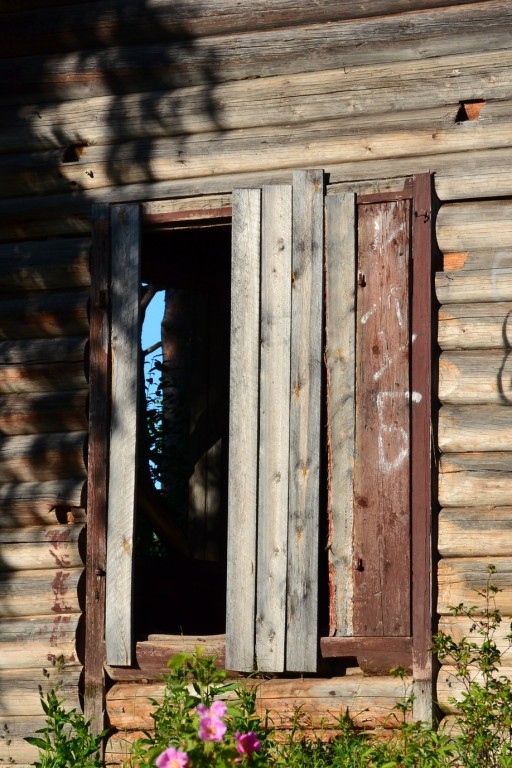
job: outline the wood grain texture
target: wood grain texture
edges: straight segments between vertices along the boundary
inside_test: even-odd
[[[468,405],[450,406],[446,405],[440,409],[438,427],[438,442],[440,450],[445,453],[452,452],[491,451],[512,451],[512,409],[506,405]]]
[[[290,357],[292,282],[292,187],[275,185],[262,188],[261,291],[260,344],[259,454],[258,467],[258,526],[256,616],[256,659],[258,671],[283,672],[285,667],[288,509],[290,431]]]
[[[474,626],[474,621],[461,616],[455,617],[450,615],[440,617],[438,626],[439,631],[450,635],[457,643],[463,638],[478,642],[479,636],[475,631]],[[496,629],[494,636],[494,640],[498,649],[502,654],[502,659],[505,666],[512,666],[512,648],[507,637],[510,631],[511,617],[504,615],[501,623]],[[477,621],[482,620],[484,617],[479,617]],[[448,663],[449,659],[442,662]]]
[[[46,241],[23,242],[0,244],[0,290],[7,292],[15,291],[46,290],[53,290],[85,287],[89,285],[89,257],[90,241],[87,237]]]
[[[112,247],[111,304],[112,308],[111,345],[112,388],[111,397],[111,421],[108,502],[106,602],[106,620],[105,633],[107,662],[130,666],[132,659],[132,573],[137,438],[137,416],[140,339],[139,301],[140,279],[140,210],[137,205],[113,207],[111,221]]]
[[[475,606],[477,616],[481,615],[485,607],[485,600],[476,593],[485,589],[488,579],[488,572],[489,560],[486,556],[476,558],[443,558],[438,565],[438,614],[445,615],[450,613],[450,606],[456,606],[462,603],[467,606]],[[492,582],[500,590],[496,596],[496,607],[505,615],[512,615],[512,591],[511,587],[512,559],[505,557],[496,556],[491,559],[497,571],[492,576]]]
[[[81,524],[75,525],[70,525],[41,528],[7,529],[0,532],[1,559],[0,566],[0,571],[12,572],[33,569],[70,568],[82,566],[82,560],[78,548],[78,540],[83,528]]]
[[[329,567],[330,611],[329,629],[330,635],[352,635],[352,548],[354,429],[355,399],[355,307],[356,215],[354,194],[346,194],[326,197],[326,339],[328,462]]]
[[[55,660],[62,657],[66,665],[79,664],[75,645],[78,620],[78,615],[63,614],[51,616],[2,619],[0,630],[0,669],[35,668],[42,669]]]
[[[486,557],[491,564],[496,556],[512,557],[512,507],[505,506],[485,507],[474,507],[444,508],[439,515],[438,551],[444,557]]]
[[[457,252],[475,249],[488,249],[490,241],[495,249],[508,248],[512,247],[512,227],[511,218],[512,202],[508,200],[490,200],[450,204],[442,206],[438,214],[436,222],[436,234],[439,247],[444,252]]]
[[[486,269],[471,271],[441,272],[436,274],[436,293],[439,301],[445,304],[457,303],[490,302],[509,302],[512,298],[512,267],[500,265],[499,256],[503,251],[497,250],[497,266],[490,269]],[[494,236],[489,232],[487,241],[492,243]],[[502,346],[503,340],[496,346]]]
[[[40,292],[34,293],[24,292],[23,297],[9,298],[2,300],[0,307],[0,339],[17,339],[22,338],[75,336],[88,333],[87,304],[88,293],[81,291],[75,291],[69,290],[65,292],[45,292],[42,296]]]
[[[3,435],[22,435],[46,433],[51,432],[76,432],[85,429],[87,425],[86,412],[86,391],[33,394],[12,394],[0,398],[0,430]]]
[[[495,301],[491,299],[484,303],[459,303],[442,305],[439,310],[438,319],[438,342],[442,350],[463,349],[477,349],[508,348],[512,346],[512,302]],[[475,289],[478,278],[480,282],[487,277],[487,273],[475,273]],[[512,273],[508,277],[512,285]],[[505,288],[505,279],[501,288]],[[455,286],[450,285],[451,292]],[[492,284],[492,278],[487,282]]]
[[[207,95],[203,86],[181,87],[170,91],[146,90],[141,104],[140,94],[111,95],[81,99],[79,114],[72,102],[40,103],[30,108],[23,106],[0,117],[0,153],[58,150],[67,145],[109,145],[141,138],[151,138],[264,126],[278,126],[290,121],[297,125],[306,122],[345,118],[349,131],[354,119],[363,115],[386,116],[383,104],[396,113],[418,110],[426,111],[442,106],[454,120],[461,96],[478,91],[486,96],[492,113],[495,106],[491,99],[507,100],[509,96],[509,71],[512,61],[512,53],[507,50],[493,51],[485,50],[459,55],[456,60],[450,55],[414,61],[395,61],[388,64],[329,69],[317,72],[302,72],[285,76],[277,75],[240,82],[217,83],[213,92]],[[207,97],[212,108],[204,109]],[[464,128],[458,128],[462,138]]]
[[[480,506],[484,500],[486,505],[506,506],[512,504],[512,452],[488,452],[486,453],[462,453],[446,454],[441,458],[439,470],[439,501],[441,505],[449,507]]]
[[[445,352],[441,355],[439,363],[439,397],[442,403],[453,405],[482,405],[486,404],[509,405],[512,401],[512,360],[509,349],[505,348],[500,350],[487,350],[455,351]]]
[[[455,668],[450,665],[443,665],[440,670],[438,675],[437,686],[438,702],[441,709],[444,713],[459,713],[460,711],[456,702],[461,700],[466,691],[464,683],[458,679],[455,674]],[[509,679],[512,677],[512,665],[505,665],[500,668],[500,674]],[[476,669],[470,670],[471,678],[484,685],[484,681],[482,675]],[[455,698],[455,702],[451,700]]]
[[[229,483],[227,586],[226,661],[228,668],[252,672],[254,661],[256,567],[258,422],[257,418],[259,391],[258,372],[260,339],[259,330],[261,190],[239,190],[233,191],[232,255],[231,366],[230,370]]]
[[[322,170],[296,171],[293,178],[293,236],[291,322],[292,326],[291,349],[290,453],[289,460],[288,569],[286,668],[290,671],[315,672],[317,663],[317,643],[313,641],[317,634],[318,606],[318,579],[320,439],[322,356],[323,288],[324,207],[324,180]]]
[[[1,618],[80,613],[80,609],[78,600],[77,589],[78,580],[83,572],[83,567],[78,568],[41,570],[25,570],[0,574],[0,614]]]
[[[86,471],[84,455],[86,432],[66,432],[32,435],[19,435],[0,437],[0,482],[11,483],[15,482],[46,481],[61,479],[85,477]]]
[[[0,515],[0,527],[22,527],[26,525],[51,524],[58,521],[63,522],[83,520],[84,516],[83,504],[83,478],[71,478],[67,480],[4,484],[0,485],[0,503],[2,507],[2,515]]]
[[[74,51],[70,54],[3,59],[0,63],[0,76],[5,84],[5,97],[10,100],[25,98],[36,93],[39,100],[74,99],[114,92],[121,93],[156,83],[164,90],[182,85],[218,82],[251,77],[255,71],[261,76],[336,68],[342,62],[345,67],[417,59],[419,43],[425,59],[440,55],[465,53],[480,49],[497,50],[509,48],[507,25],[511,12],[507,0],[487,0],[465,6],[464,14],[458,6],[371,18],[294,26],[292,35],[288,28],[212,36],[191,41],[185,37],[171,42],[91,49],[85,57]]]
[[[65,700],[64,709],[79,708],[78,693],[78,680],[80,673],[80,667],[75,666],[53,669],[48,664],[47,676],[41,668],[25,670],[6,670],[0,671],[0,694],[2,701],[2,709],[3,717],[11,717],[15,716],[32,717],[40,715],[41,707],[38,685],[42,687],[44,694],[54,687],[61,680],[60,696]]]
[[[401,201],[360,205],[358,212],[358,260],[356,376],[356,415],[354,489],[353,588],[354,635],[410,636],[410,547],[409,472],[410,450],[409,427],[409,273],[410,201]]]

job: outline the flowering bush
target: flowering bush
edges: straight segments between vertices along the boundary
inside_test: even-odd
[[[154,733],[148,733],[136,742],[132,751],[132,766],[156,766],[160,768],[224,768],[241,764],[255,768],[267,763],[262,738],[257,734],[264,731],[255,710],[255,693],[234,683],[226,683],[226,672],[217,670],[214,660],[197,653],[177,655],[169,663],[170,673],[166,678],[164,698],[161,703],[153,702],[155,709],[152,715],[155,724]]]

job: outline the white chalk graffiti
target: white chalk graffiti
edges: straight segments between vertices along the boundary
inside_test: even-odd
[[[378,449],[379,465],[380,469],[383,473],[388,474],[400,467],[407,458],[409,454],[409,435],[403,427],[396,423],[388,423],[385,413],[386,409],[386,404],[400,398],[408,399],[410,393],[402,392],[378,392],[376,396],[376,402],[378,418]],[[386,436],[391,434],[398,437],[397,443],[399,447],[395,455],[391,456],[387,455],[389,449],[386,445]],[[412,393],[412,399],[415,400],[414,396],[420,393]]]

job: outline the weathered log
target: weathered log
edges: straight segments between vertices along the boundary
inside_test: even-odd
[[[67,362],[61,363],[53,362],[49,365],[42,363],[23,366],[6,366],[0,365],[0,394],[42,392],[53,392],[61,390],[83,390],[86,385],[83,360],[79,362]]]
[[[0,482],[28,482],[37,480],[46,481],[56,479],[77,478],[81,476],[86,477],[86,471],[84,461],[84,453],[86,433],[82,432],[72,432],[68,433],[53,433],[33,435],[20,435],[0,437]]]
[[[0,617],[25,617],[42,615],[68,614],[80,612],[77,591],[78,581],[83,572],[83,568],[71,568],[69,569],[35,570],[4,573],[0,573]]]
[[[90,240],[83,238],[20,243],[0,244],[0,291],[23,291],[47,289],[68,289],[74,287],[85,287],[89,285],[89,271],[88,266],[89,258]]]
[[[391,710],[404,696],[404,682],[391,677],[365,677],[361,675],[351,675],[346,677],[323,679],[316,678],[291,680],[287,679],[268,680],[257,683],[257,709],[263,715],[267,710],[272,723],[276,728],[287,729],[292,727],[297,717],[299,726],[306,728],[334,725],[348,708],[359,725],[370,728],[380,725],[394,726],[397,717]],[[151,728],[154,722],[151,717],[152,706],[148,699],[162,700],[164,684],[116,683],[107,694],[107,711],[111,725],[120,730]]]
[[[0,503],[2,511],[0,518],[0,528],[8,528],[71,522],[80,522],[84,521],[83,496],[83,479],[72,478],[67,480],[5,484],[0,484]]]
[[[462,453],[446,454],[441,458],[439,478],[439,501],[442,506],[451,507],[491,505],[503,506],[512,504],[512,453],[503,452],[501,453],[490,452],[486,453]]]
[[[467,685],[461,680],[456,677],[455,671],[455,667],[450,665],[443,665],[438,673],[437,688],[438,703],[442,711],[446,713],[458,713],[457,701],[460,701],[463,696],[467,691]],[[476,669],[469,669],[471,679],[483,685],[484,681],[483,675]],[[499,673],[512,680],[512,666],[502,666]]]
[[[493,564],[496,568],[496,572],[491,577],[492,583],[500,590],[496,595],[496,605],[503,615],[512,615],[512,559],[506,557],[480,558],[443,558],[438,565],[438,604],[437,609],[440,614],[450,614],[450,608],[463,603],[466,607],[474,606],[476,610],[476,615],[481,615],[486,606],[485,599],[477,593],[485,589],[489,579],[488,568],[489,564]]]
[[[439,412],[438,437],[439,448],[444,452],[499,451],[512,451],[512,408],[506,405],[452,406],[445,405]]]
[[[445,272],[473,272],[479,270],[487,271],[491,272],[497,269],[512,268],[512,248],[504,249],[496,249],[491,247],[487,249],[447,253],[443,254],[443,268]]]
[[[490,300],[486,303],[452,304],[445,304],[440,308],[438,316],[438,342],[442,350],[461,349],[467,349],[508,348],[512,347],[512,302],[498,302],[486,296]],[[475,280],[472,286],[476,289],[477,281],[486,282],[489,287],[492,283],[492,277],[488,280],[488,273],[483,271],[473,273]],[[448,291],[453,294],[455,288],[449,276],[448,283]],[[512,296],[512,269],[506,279],[510,281],[510,291]],[[460,274],[470,276],[471,272],[460,271]]]
[[[251,187],[269,183],[291,183],[293,168],[246,173],[111,187],[89,192],[7,199],[2,201],[3,218],[0,222],[0,240],[82,233],[90,231],[90,209],[93,202],[109,203],[136,200],[157,200],[161,198],[184,198],[195,199],[194,208],[200,207],[201,196],[218,194],[225,196],[235,187]],[[419,172],[436,171],[436,190],[442,199],[480,197],[484,195],[512,195],[512,177],[507,171],[512,161],[512,148],[474,151],[472,166],[468,167],[467,152],[415,157],[393,158],[376,161],[368,159],[361,162],[333,164],[328,167],[331,183],[328,192],[352,191],[362,194],[395,190],[403,186],[404,178]],[[461,186],[461,173],[465,178]]]
[[[46,364],[67,362],[84,361],[85,337],[73,337],[68,338],[19,340],[0,342],[0,360],[2,360],[2,368],[20,363],[31,366],[40,363]]]
[[[455,122],[456,107],[448,116],[445,107],[411,112],[386,112],[382,114],[299,123],[290,133],[290,125],[274,126],[270,132],[267,126],[221,132],[217,131],[182,137],[147,139],[119,144],[114,151],[109,145],[85,147],[74,163],[61,162],[62,149],[32,155],[0,156],[1,190],[4,194],[29,195],[38,192],[64,192],[69,189],[93,190],[118,184],[132,184],[224,174],[275,170],[303,165],[313,167],[372,159],[433,155],[459,150],[462,144],[466,151],[507,147],[511,129],[510,104],[487,104],[486,117],[468,124]]]
[[[44,693],[55,687],[58,682],[62,682],[59,693],[63,700],[65,708],[79,708],[78,690],[79,666],[64,667],[47,665],[46,672],[41,668],[16,670],[0,670],[0,694],[2,702],[2,715],[6,717],[19,716],[38,716],[42,712],[38,687],[40,684]]]
[[[35,732],[46,724],[45,718],[41,707],[39,716],[10,716],[2,719],[2,730],[0,736],[0,764],[7,765],[16,764],[16,768],[30,768],[37,759],[38,749],[25,742],[25,737],[39,735]]]
[[[440,272],[435,275],[436,291],[439,301],[448,304],[452,302],[479,302],[483,301],[496,302],[510,301],[512,297],[512,268],[499,266],[488,270],[460,271]],[[489,240],[495,236],[488,233]],[[503,346],[503,337],[498,345]]]
[[[340,3],[336,0],[322,0],[313,7],[294,0],[283,0],[278,7],[270,6],[263,0],[256,2],[245,1],[234,6],[224,0],[196,3],[191,7],[186,4],[173,5],[157,0],[146,2],[143,10],[138,3],[115,0],[88,2],[86,14],[82,4],[57,2],[54,7],[38,10],[42,0],[20,0],[17,4],[11,1],[13,13],[4,20],[5,50],[1,51],[3,57],[25,55],[29,53],[54,53],[58,51],[71,51],[85,47],[93,47],[101,41],[102,45],[130,44],[182,37],[193,39],[201,36],[268,29],[322,21],[329,22],[431,9],[448,5],[447,0],[383,0],[370,6],[356,0]],[[449,5],[467,5],[479,0],[458,0]]]
[[[445,352],[440,356],[439,371],[439,397],[442,403],[455,405],[486,404],[508,405],[512,404],[512,360],[509,349],[500,350],[468,351],[457,351]]]
[[[87,391],[72,391],[70,392],[47,393],[33,395],[15,394],[0,398],[0,432],[5,435],[38,434],[46,432],[69,432],[87,429],[86,397]]]
[[[436,230],[438,245],[443,252],[457,252],[475,249],[488,249],[490,241],[496,249],[512,247],[512,200],[494,200],[492,201],[479,201],[451,204],[442,206],[437,217]]]
[[[478,622],[485,621],[482,616],[471,619],[461,616],[456,617],[452,616],[442,616],[439,621],[438,630],[443,633],[452,637],[455,642],[460,642],[464,638],[479,645],[483,640],[483,636],[477,631],[479,626]],[[493,632],[493,639],[498,649],[502,655],[501,657],[505,666],[512,665],[512,647],[508,636],[511,630],[511,618],[504,615],[502,621]],[[445,663],[449,663],[448,659]]]
[[[1,548],[0,565],[0,571],[21,571],[25,569],[39,569],[80,567],[83,562],[79,550],[78,543],[79,537],[83,529],[82,525],[67,525],[48,528],[6,529],[0,532],[0,544]]]
[[[512,557],[512,507],[473,507],[445,508],[439,514],[438,551],[444,557],[487,557],[491,563],[493,557],[500,556]]]
[[[476,50],[509,49],[508,27],[512,12],[507,0],[488,0],[467,6],[462,14],[457,6],[381,17],[377,19],[358,19],[293,27],[293,33],[288,29],[275,29],[243,34],[218,35],[192,41],[185,37],[178,41],[91,50],[84,53],[4,59],[0,63],[0,74],[6,98],[26,101],[27,96],[37,94],[37,98],[77,99],[94,95],[153,87],[169,89],[185,85],[247,79],[257,72],[260,77],[297,72],[332,69],[343,63],[343,67],[417,59],[420,45],[423,59],[449,54],[456,55]]]
[[[509,71],[512,60],[511,51],[486,51],[457,56],[456,68],[452,56],[371,66],[300,73],[287,76],[272,76],[243,82],[219,83],[211,94],[201,85],[169,90],[145,92],[142,102],[139,94],[85,98],[78,103],[40,104],[20,107],[15,114],[10,110],[0,117],[0,152],[58,149],[62,154],[65,147],[111,144],[141,138],[151,138],[264,126],[275,126],[347,117],[347,126],[356,115],[383,115],[383,105],[395,112],[426,110],[441,106],[449,107],[453,118],[465,93],[469,99],[477,92],[485,95],[486,100],[509,98]],[[205,110],[205,100],[210,108]]]
[[[0,305],[0,339],[26,339],[49,336],[54,337],[86,335],[88,331],[87,306],[88,293],[81,291],[69,291],[63,292],[27,293],[19,294],[15,297],[4,299]]]
[[[12,619],[6,618],[2,619],[0,630],[0,669],[42,668],[55,662],[59,659],[63,659],[66,665],[78,664],[76,645],[76,633],[78,621],[78,615],[58,615],[20,619],[16,618]]]

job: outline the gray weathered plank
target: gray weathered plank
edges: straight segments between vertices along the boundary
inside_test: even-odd
[[[318,524],[319,502],[321,381],[322,361],[322,308],[324,196],[323,172],[319,170],[294,171],[293,182],[292,329],[291,348],[290,457],[289,521],[288,542],[287,650],[286,666],[289,671],[316,672],[317,646],[314,640],[317,633],[318,599]]]
[[[230,409],[229,442],[228,521],[227,604],[226,631],[226,664],[228,668],[252,672],[254,661],[257,498],[258,412],[260,247],[261,190],[236,189],[233,193],[232,250],[232,307],[231,330]]]
[[[137,439],[138,366],[140,345],[139,310],[140,261],[140,210],[138,205],[114,206],[112,213],[112,290],[111,294],[112,314],[111,348],[112,364],[111,429],[109,474],[109,506],[107,540],[106,615],[106,654],[108,663],[124,666],[132,663],[132,622],[131,607],[136,455]]]
[[[346,636],[352,634],[352,545],[354,433],[355,403],[354,399],[355,373],[354,363],[355,343],[355,196],[350,193],[326,197],[326,328],[328,463],[329,569],[329,632],[333,635]]]
[[[257,600],[256,613],[256,656],[258,671],[284,672],[285,658],[287,549],[288,510],[290,375],[292,212],[292,187],[275,185],[262,188],[262,215],[260,372],[258,534]]]

